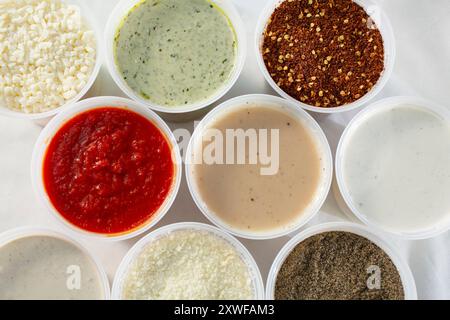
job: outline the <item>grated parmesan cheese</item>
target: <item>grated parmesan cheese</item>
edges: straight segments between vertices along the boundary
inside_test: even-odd
[[[215,235],[205,231],[187,230],[189,231],[177,231],[154,241],[146,246],[131,265],[125,279],[123,287],[123,295],[124,299],[141,300],[243,300],[254,299],[252,283],[247,265],[242,259],[239,254],[229,243]]]
[[[94,32],[88,29],[84,23],[78,7],[66,4],[58,0],[7,0],[0,2],[0,104],[13,110],[28,113],[39,113],[51,110],[61,106],[76,96],[84,87],[87,83],[95,65],[96,59],[96,44]]]

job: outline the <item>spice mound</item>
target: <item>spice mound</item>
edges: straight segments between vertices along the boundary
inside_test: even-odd
[[[329,108],[337,107],[352,103],[364,96],[374,87],[384,70],[384,49],[382,35],[374,22],[362,7],[350,0],[289,0],[281,3],[272,14],[263,36],[262,50],[264,62],[271,77],[280,88],[292,97],[311,106]]]
[[[132,264],[125,278],[122,295],[124,299],[139,300],[246,300],[253,299],[253,288],[248,267],[234,248],[224,240],[207,231],[185,230],[179,230],[171,233],[148,244],[136,258]]]
[[[311,237],[298,244],[288,256],[280,269],[276,282],[275,295],[275,300],[404,300],[404,291],[400,276],[395,266],[387,254],[379,247],[367,239],[355,234],[346,232],[325,232]]]
[[[25,1],[7,0],[0,3],[0,105],[16,111],[26,113],[39,113],[51,110],[61,106],[77,96],[86,85],[93,71],[96,60],[96,42],[94,34],[85,24],[80,14],[80,9],[75,6],[66,4],[59,0],[29,0]]]
[[[109,235],[129,232],[145,224],[154,216],[170,193],[175,174],[171,148],[165,135],[150,121],[137,113],[120,108],[104,107],[84,112],[76,116],[60,128],[51,141],[46,153],[43,166],[44,185],[48,196],[55,209],[69,222],[83,230]]]

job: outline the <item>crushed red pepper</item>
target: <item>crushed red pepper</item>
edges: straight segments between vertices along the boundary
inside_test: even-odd
[[[354,102],[369,92],[377,82],[384,70],[384,49],[382,36],[374,21],[370,17],[363,8],[351,0],[285,0],[276,8],[271,17],[264,33],[262,48],[263,58],[268,71],[273,79],[281,89],[294,98],[307,104],[318,107],[337,107]]]

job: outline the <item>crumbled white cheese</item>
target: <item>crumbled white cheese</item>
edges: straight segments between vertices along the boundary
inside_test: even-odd
[[[28,113],[38,113],[47,111],[61,106],[76,96],[87,83],[92,72],[96,61],[96,44],[94,32],[88,29],[83,20],[78,7],[64,3],[59,0],[8,0],[0,2],[0,104],[13,110]]]
[[[132,264],[125,278],[123,288],[123,295],[124,299],[153,300],[243,300],[254,299],[253,292],[253,287],[248,267],[239,254],[228,242],[206,231],[176,231],[147,245]]]

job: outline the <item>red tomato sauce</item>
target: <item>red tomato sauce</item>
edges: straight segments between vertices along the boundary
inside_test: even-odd
[[[49,145],[44,159],[43,172],[45,189],[53,205],[64,218],[77,227],[92,232],[104,234],[117,234],[133,230],[147,222],[163,204],[172,186],[174,178],[174,165],[170,146],[164,134],[151,122],[137,113],[123,109],[106,107],[83,112],[67,122],[55,135]]]

